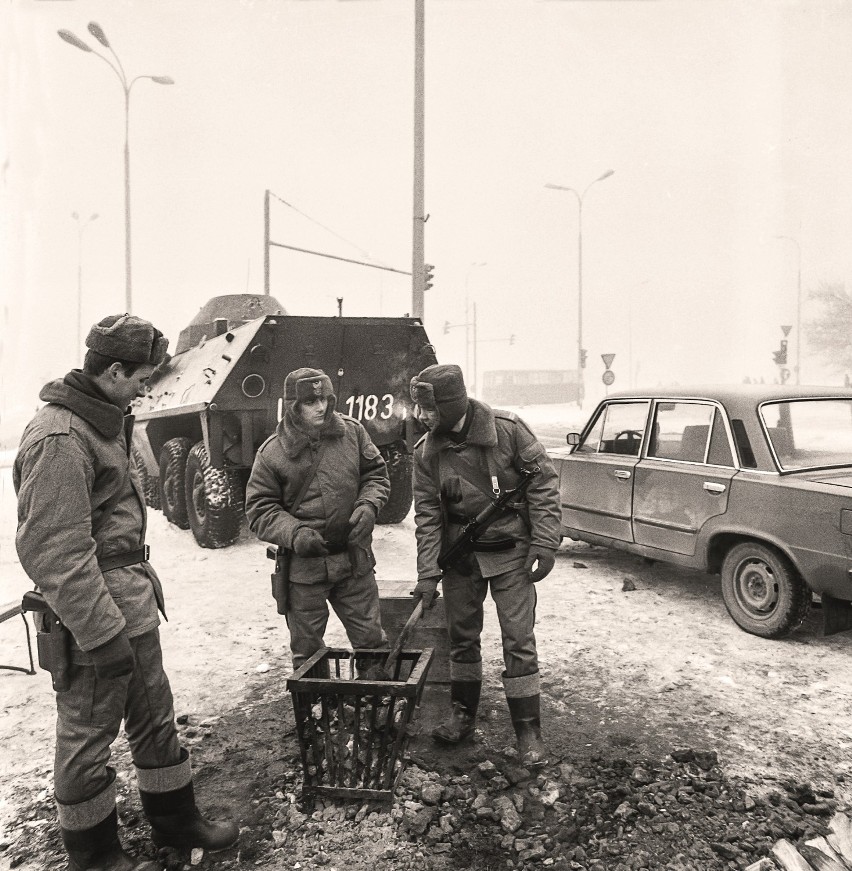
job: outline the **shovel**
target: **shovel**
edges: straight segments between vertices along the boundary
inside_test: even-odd
[[[393,672],[400,653],[412,629],[423,614],[423,603],[421,598],[416,604],[410,616],[401,630],[393,647],[382,665],[377,663],[368,667],[363,676],[363,680],[384,681],[391,681]]]

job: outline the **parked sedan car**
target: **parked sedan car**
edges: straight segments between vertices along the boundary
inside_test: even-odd
[[[624,550],[648,558],[720,574],[724,602],[732,618],[745,631],[768,638],[779,638],[801,625],[816,593],[821,597],[827,635],[852,626],[852,389],[744,385],[720,387],[621,392],[602,401],[580,434],[568,433],[568,447],[549,451],[560,473],[563,533],[570,538]]]

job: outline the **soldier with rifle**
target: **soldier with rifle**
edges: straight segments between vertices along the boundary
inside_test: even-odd
[[[481,636],[484,600],[490,586],[501,626],[504,660],[503,685],[517,738],[520,762],[529,767],[547,762],[540,726],[540,679],[534,630],[536,597],[535,584],[552,570],[562,533],[557,474],[542,445],[523,421],[511,412],[494,410],[482,402],[468,398],[461,370],[457,365],[431,365],[412,378],[411,393],[419,420],[430,430],[415,448],[414,487],[418,582],[412,595],[431,608],[442,578],[450,643],[451,712],[449,718],[432,732],[434,740],[454,745],[473,733],[482,684]]]
[[[40,665],[51,672],[57,707],[54,788],[63,843],[69,856],[68,871],[156,871],[160,864],[136,859],[124,852],[118,837],[115,769],[109,765],[112,746],[123,720],[143,806],[156,845],[221,851],[236,842],[239,832],[234,822],[214,822],[203,817],[196,805],[189,754],[179,743],[169,680],[163,668],[158,611],[164,613],[162,584],[148,560],[145,504],[129,458],[133,418],[127,407],[143,391],[147,380],[166,355],[168,341],[149,321],[127,314],[106,317],[89,330],[84,367],[44,386],[39,398],[46,403],[25,429],[14,464],[13,481],[18,497],[17,549],[22,567],[38,588],[24,595],[23,609],[36,612]]]

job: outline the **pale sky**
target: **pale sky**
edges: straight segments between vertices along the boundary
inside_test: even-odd
[[[545,189],[547,182],[581,190],[609,169],[615,173],[587,191],[583,209],[583,324],[589,397],[601,391],[602,353],[615,353],[616,385],[728,380],[775,375],[771,354],[785,325],[795,325],[799,250],[803,289],[852,278],[852,5],[842,0],[736,0],[426,0],[426,260],[437,268],[425,301],[426,327],[442,362],[466,362],[464,328],[443,331],[444,322],[465,323],[465,300],[477,307],[478,368],[574,368],[577,338],[577,200],[569,193]],[[67,29],[104,52],[86,28],[91,20],[101,25],[129,75],[170,75],[171,87],[140,79],[131,91],[130,132],[134,313],[153,320],[172,339],[213,294],[263,292],[263,194],[273,191],[272,240],[408,270],[412,259],[414,1],[397,0],[7,0],[0,11],[2,214],[2,411],[21,402],[34,407],[39,385],[80,363],[76,321],[80,261],[83,325],[124,309],[123,90],[106,63],[59,40],[57,29]],[[406,277],[273,248],[271,292],[293,314],[335,315],[339,296],[346,315],[402,315],[411,310],[411,284]],[[805,359],[802,381],[829,382],[832,377]],[[100,216],[84,228],[81,262],[74,213]]]

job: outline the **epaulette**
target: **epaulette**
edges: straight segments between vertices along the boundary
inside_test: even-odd
[[[518,415],[511,411],[499,409],[492,409],[492,413],[494,414],[495,418],[500,418],[510,420],[516,422],[521,420]]]
[[[277,437],[277,432],[273,432],[258,448],[256,453],[260,453],[265,447],[268,444],[272,441]]]

